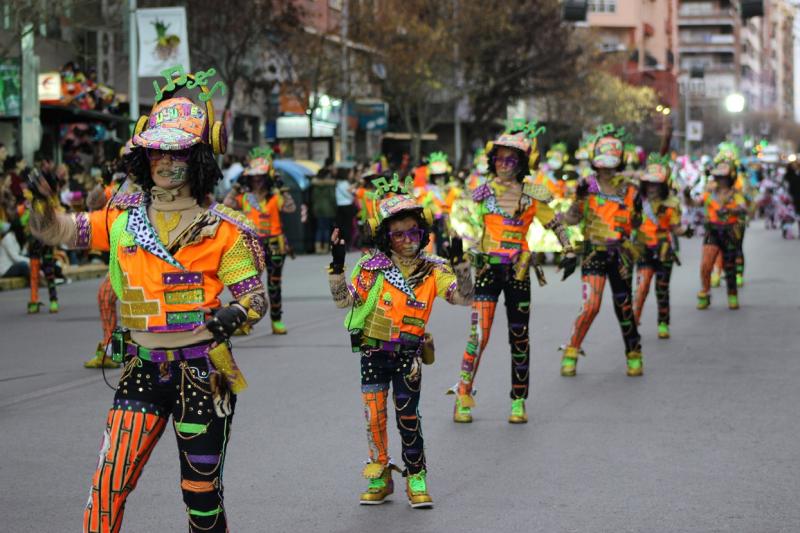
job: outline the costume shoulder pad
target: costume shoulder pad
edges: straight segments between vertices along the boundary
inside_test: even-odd
[[[553,197],[549,190],[546,186],[526,179],[523,184],[523,194],[541,202],[548,203],[553,200]]]
[[[113,196],[109,202],[108,207],[111,209],[125,210],[143,205],[145,196],[143,192],[136,192],[132,193],[118,193]]]
[[[361,269],[369,271],[384,270],[392,267],[393,265],[391,259],[381,252],[376,252],[372,254],[365,255],[359,263]]]
[[[238,211],[230,208],[219,203],[213,203],[209,209],[212,214],[234,225],[242,231],[253,236],[257,236],[255,228],[245,215]]]
[[[484,200],[493,194],[492,190],[488,183],[483,183],[474,190],[472,194],[472,199],[477,202]]]

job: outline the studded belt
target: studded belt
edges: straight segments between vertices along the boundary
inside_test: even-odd
[[[126,353],[131,356],[155,363],[169,362],[174,361],[181,361],[208,357],[211,343],[202,344],[180,348],[168,349],[149,349],[134,343],[126,343]]]

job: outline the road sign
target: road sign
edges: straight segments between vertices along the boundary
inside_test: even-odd
[[[703,140],[704,126],[703,121],[687,121],[687,129],[686,133],[688,141],[698,142]]]

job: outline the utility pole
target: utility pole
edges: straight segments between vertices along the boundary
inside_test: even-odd
[[[139,116],[138,87],[138,46],[137,23],[136,13],[137,7],[137,0],[129,0],[129,99],[129,116],[132,121],[138,120]]]
[[[341,64],[342,84],[343,92],[341,101],[340,122],[340,155],[342,161],[348,160],[348,116],[347,112],[348,108],[347,96],[349,91],[349,79],[347,49],[347,41],[349,10],[348,0],[343,0],[341,16],[340,32],[341,44],[342,48],[341,53]]]
[[[35,31],[32,23],[25,23],[20,41],[21,61],[21,103],[20,148],[22,156],[29,164],[33,163],[34,154],[39,149],[41,140],[40,106],[38,96],[38,82],[39,60],[34,51]]]
[[[455,81],[456,97],[454,103],[454,163],[456,170],[460,167],[462,152],[461,121],[460,123],[459,106],[462,98],[461,93],[461,81],[460,54],[458,40],[454,38],[454,47]],[[458,4],[459,0],[453,0],[453,17],[457,30],[458,20]]]

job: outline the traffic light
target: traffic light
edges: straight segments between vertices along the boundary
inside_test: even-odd
[[[743,20],[754,17],[763,16],[764,14],[764,9],[763,0],[741,0],[740,4],[740,8],[741,16]]]
[[[586,21],[587,17],[588,4],[588,0],[563,0],[562,9],[563,20],[570,22],[577,22]]]

